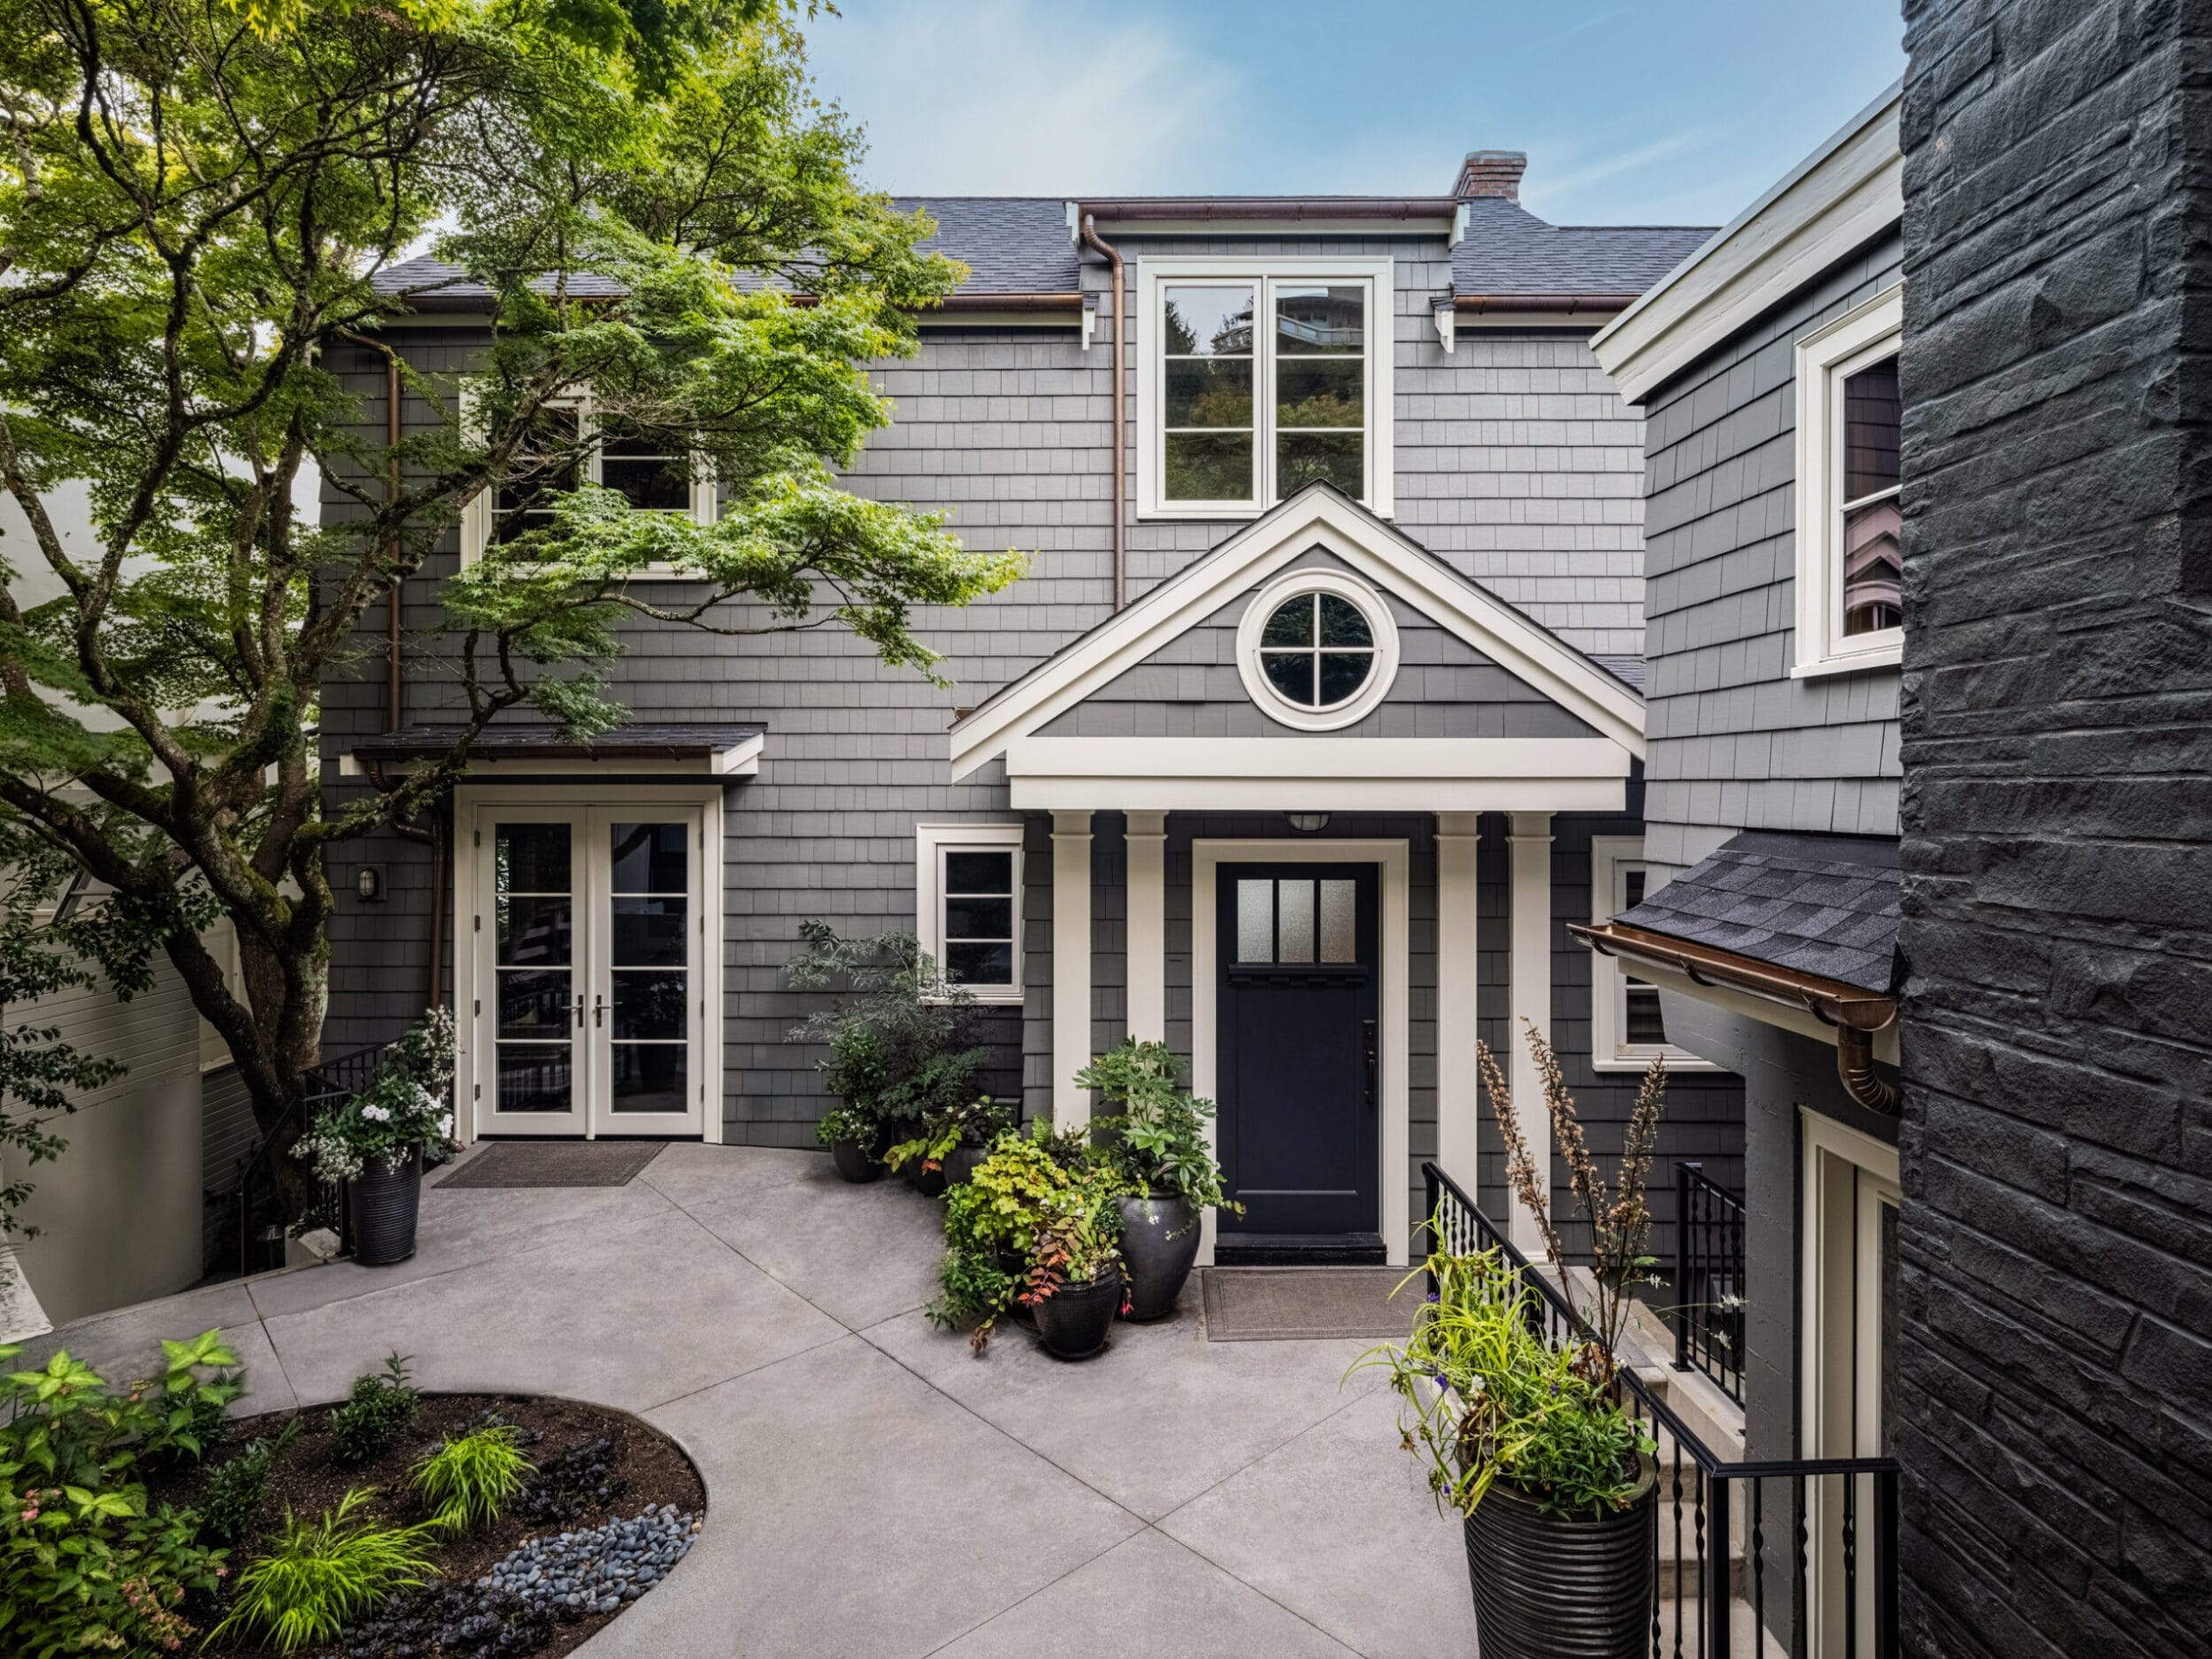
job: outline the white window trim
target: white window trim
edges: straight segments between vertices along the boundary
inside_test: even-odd
[[[1893,628],[1850,637],[1843,634],[1840,525],[1844,467],[1841,400],[1847,376],[1899,350],[1902,330],[1902,288],[1893,287],[1798,341],[1795,350],[1797,490],[1794,679],[1897,665],[1902,661],[1903,629]]]
[[[1247,694],[1263,713],[1282,726],[1307,732],[1326,732],[1349,726],[1366,717],[1387,697],[1400,664],[1400,639],[1393,615],[1381,595],[1365,584],[1344,573],[1316,569],[1294,569],[1283,572],[1261,588],[1248,605],[1238,627],[1236,664]],[[1374,645],[1373,663],[1368,678],[1353,698],[1323,708],[1309,708],[1285,698],[1268,678],[1261,663],[1261,637],[1269,618],[1284,603],[1311,593],[1340,596],[1353,605],[1368,623]]]
[[[470,499],[463,510],[460,524],[460,562],[464,569],[482,557],[491,542],[495,488],[487,488]],[[713,525],[718,517],[720,494],[704,467],[695,468],[689,482],[690,518],[702,526]],[[546,407],[577,410],[580,436],[588,441],[596,434],[597,422],[589,392],[579,391],[548,399]],[[476,378],[472,377],[460,383],[459,411],[464,435],[472,441],[480,440],[482,426],[477,413]],[[634,573],[640,579],[697,580],[669,566],[656,565]],[[595,485],[602,482],[602,457],[595,448],[589,452],[585,465],[585,479]]]
[[[1388,257],[1362,259],[1166,257],[1139,261],[1135,314],[1137,431],[1137,514],[1141,519],[1255,519],[1275,503],[1271,389],[1272,357],[1267,340],[1255,342],[1255,440],[1260,499],[1250,503],[1171,503],[1164,499],[1164,459],[1161,419],[1164,408],[1164,365],[1158,348],[1162,284],[1202,281],[1247,282],[1263,289],[1267,282],[1363,281],[1368,286],[1365,487],[1361,501],[1371,512],[1386,518],[1394,515],[1393,440],[1394,331],[1394,261]]]
[[[1717,1072],[1723,1068],[1676,1044],[1635,1044],[1626,1041],[1626,970],[1619,958],[1593,949],[1589,953],[1592,964],[1592,1067],[1600,1071],[1642,1072],[1655,1057],[1664,1056],[1670,1071]],[[1591,842],[1592,923],[1601,926],[1615,919],[1620,865],[1644,864],[1644,840],[1639,836],[1593,836]]]
[[[1025,964],[1023,945],[1024,902],[1023,827],[1020,824],[962,823],[917,824],[916,832],[917,935],[924,950],[942,967],[942,873],[945,853],[961,850],[1011,850],[1013,965],[1011,984],[1001,987],[963,987],[970,999],[979,1003],[1018,1004],[1022,1002]]]

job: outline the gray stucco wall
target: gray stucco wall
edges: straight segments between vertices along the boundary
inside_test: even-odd
[[[964,611],[924,614],[918,625],[956,684],[948,691],[882,668],[863,647],[833,632],[731,641],[649,624],[633,626],[612,684],[641,718],[757,718],[770,727],[760,773],[728,792],[723,897],[726,951],[724,1117],[730,1139],[804,1145],[823,1103],[807,1053],[782,1040],[806,1005],[780,984],[801,919],[818,915],[859,933],[913,926],[914,823],[1010,817],[997,768],[957,786],[947,780],[949,721],[1105,617],[1110,605],[1110,352],[1103,336],[1084,352],[1072,329],[929,327],[918,357],[872,370],[896,407],[895,425],[870,441],[849,480],[864,494],[945,509],[971,545],[1033,550],[1033,573],[1011,590]],[[1429,298],[1449,285],[1447,250],[1437,239],[1131,240],[1125,252],[1394,256],[1397,522],[1432,549],[1585,649],[1633,652],[1640,642],[1640,422],[1618,399],[1580,337],[1467,331],[1448,357],[1432,333]],[[337,849],[332,872],[344,895],[361,862],[382,868],[384,902],[339,901],[327,1048],[338,1051],[388,1039],[420,1009],[426,972],[429,857],[417,843],[384,834]],[[407,590],[405,723],[439,718],[452,708],[450,645],[437,637],[436,582],[456,568],[457,541],[450,534]],[[364,626],[358,669],[325,688],[324,754],[382,728],[380,611]],[[1133,523],[1130,588],[1137,595],[1223,539],[1233,523]],[[472,368],[476,347],[466,328],[420,326],[388,335],[417,367],[456,376]],[[330,356],[371,433],[384,425],[382,357],[363,348]],[[1039,1088],[1035,1056],[1019,1057],[1018,1015],[993,1013],[1009,1087]],[[1049,953],[1032,949],[1028,1004],[1048,985]],[[422,431],[434,413],[411,392],[402,407],[404,431]],[[363,785],[332,770],[326,799],[336,807]],[[1048,935],[1046,911],[1033,902],[1025,929],[1033,948]],[[1029,859],[1032,886],[1050,868],[1048,841]],[[357,511],[333,490],[324,511],[335,522]],[[1103,266],[1087,265],[1086,286],[1102,291]]]
[[[1900,243],[1893,234],[1846,259],[1655,393],[1647,403],[1647,856],[1662,874],[1692,864],[1740,828],[1892,835],[1897,831],[1899,671],[1891,668],[1794,680],[1795,341],[1899,280]]]

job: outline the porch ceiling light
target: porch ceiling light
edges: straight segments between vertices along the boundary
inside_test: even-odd
[[[1325,812],[1294,812],[1286,815],[1291,829],[1302,833],[1316,833],[1326,827],[1331,816]]]

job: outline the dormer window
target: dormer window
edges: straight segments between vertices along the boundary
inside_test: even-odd
[[[1142,261],[1139,267],[1139,510],[1150,518],[1250,518],[1316,480],[1327,481],[1380,513],[1390,511],[1390,261],[1283,260],[1252,265],[1177,258]]]

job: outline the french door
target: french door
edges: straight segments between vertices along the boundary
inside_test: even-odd
[[[690,805],[509,805],[495,800],[477,804],[473,828],[472,1053],[476,1132],[488,1134],[687,1135],[703,1132],[708,1088],[703,809]]]

